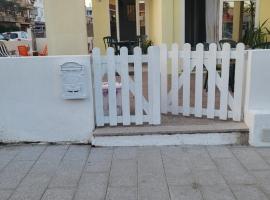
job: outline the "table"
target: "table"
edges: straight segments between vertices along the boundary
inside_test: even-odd
[[[138,45],[137,42],[138,41],[130,40],[125,40],[121,41],[113,42],[113,45],[114,43],[116,53],[119,54],[120,52],[120,48],[123,47],[127,47],[128,49],[128,54],[133,54],[133,48],[134,48]]]

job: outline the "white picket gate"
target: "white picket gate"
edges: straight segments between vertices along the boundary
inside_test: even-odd
[[[180,51],[177,44],[172,44],[172,51],[168,51],[166,45],[161,45],[160,48],[161,76],[161,112],[165,114],[169,112],[175,115],[182,114],[186,116],[194,115],[196,117],[204,117],[211,118],[219,117],[219,119],[225,120],[231,118],[235,121],[239,121],[242,119],[244,68],[244,57],[245,53],[243,44],[238,44],[235,50],[231,49],[229,44],[224,44],[222,50],[218,52],[216,44],[211,44],[208,51],[204,51],[203,43],[196,46],[196,51],[191,51],[191,47],[190,44],[185,44],[182,51]],[[232,94],[228,89],[230,64],[235,59],[235,76],[234,93]],[[208,72],[208,78],[207,107],[203,109],[203,82],[204,66]],[[195,68],[195,100],[194,107],[191,107],[191,73]],[[218,109],[215,107],[216,93],[216,86],[219,90],[220,94],[220,105]],[[171,64],[171,74],[170,91],[168,91],[168,64]],[[179,105],[179,90],[183,87],[182,101],[182,105]],[[217,63],[221,64],[221,75],[216,69]]]
[[[128,55],[128,51],[126,47],[122,47],[120,51],[120,55],[114,55],[114,48],[108,48],[106,56],[101,56],[98,48],[93,48],[92,61],[92,66],[94,73],[94,88],[95,106],[96,126],[103,126],[108,123],[111,126],[115,126],[120,123],[124,125],[130,125],[132,122],[139,126],[145,122],[151,124],[160,124],[161,119],[160,104],[160,61],[159,57],[160,55],[159,48],[153,46],[148,49],[148,55],[143,55],[141,50],[138,46],[134,50],[134,55]],[[103,78],[106,74],[108,78],[108,93],[109,111],[107,116],[105,115],[104,110],[103,82]],[[142,75],[143,63],[148,63],[148,101],[143,95],[143,80]],[[117,113],[116,79],[116,72],[121,76],[121,114]],[[135,114],[132,115],[130,111],[130,92],[135,96]],[[129,64],[134,64],[134,81],[129,75]]]

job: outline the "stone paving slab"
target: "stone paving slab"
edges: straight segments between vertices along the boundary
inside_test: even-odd
[[[141,147],[95,148],[88,146],[64,145],[25,145],[21,146],[0,146],[0,153],[0,168],[0,200],[102,200],[204,200],[270,200],[270,148],[256,148],[244,146],[195,146]]]

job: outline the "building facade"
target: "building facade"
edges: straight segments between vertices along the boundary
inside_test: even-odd
[[[8,1],[3,1],[0,10],[0,26],[2,27],[2,31],[11,31],[20,30],[25,31],[31,26],[32,22],[35,17],[35,14],[33,13],[34,7],[33,8],[34,2],[31,0],[16,0],[14,5],[13,4]]]

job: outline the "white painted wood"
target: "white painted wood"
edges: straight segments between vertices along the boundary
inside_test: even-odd
[[[185,116],[189,116],[190,114],[190,85],[191,61],[191,45],[189,44],[184,44],[183,51],[184,58],[183,61],[183,77],[184,75],[183,82],[183,115]]]
[[[121,82],[122,87],[121,91],[122,95],[122,109],[123,121],[123,125],[130,125],[130,105],[129,90],[130,92],[129,85],[129,77],[128,54],[128,50],[126,47],[122,47],[120,50],[120,54],[121,66],[120,64],[121,70]]]
[[[148,53],[148,59],[149,57],[148,64],[148,97],[149,109],[149,113],[148,113],[151,117],[152,119],[153,114],[152,103],[154,101],[153,98],[153,86],[154,88],[153,81],[153,61],[150,57],[152,56],[149,55],[150,53],[151,48],[149,47],[147,51]],[[152,122],[150,119],[150,125]]]
[[[142,97],[142,101],[143,109],[147,115],[148,113],[149,115],[149,104],[145,97],[143,96]],[[132,78],[130,76],[129,79],[129,88],[131,93],[135,96],[135,84]],[[120,72],[121,72],[121,68],[120,65],[117,64],[116,67],[117,71]],[[145,55],[142,55],[142,59],[144,56]],[[145,61],[143,62],[147,62],[149,61]],[[132,60],[134,60],[133,57]]]
[[[204,54],[204,48],[203,44],[197,44],[196,49],[197,54],[196,63],[196,69],[195,86],[195,116],[198,117],[202,117],[202,101],[203,83],[203,72]]]
[[[245,48],[244,44],[241,43],[237,45],[236,51],[237,55],[236,56],[235,75],[234,95],[233,108],[232,107],[233,112],[233,120],[236,121],[240,121],[242,120],[243,104],[243,93],[244,75],[244,66],[245,52]]]
[[[179,114],[177,109],[179,102],[179,97],[178,93],[179,89],[178,83],[179,73],[179,65],[178,48],[178,44],[174,44],[172,45],[171,58],[172,69],[171,80],[171,100],[172,108],[171,112],[173,115],[177,115]]]
[[[149,123],[150,119],[151,121],[151,116],[147,115],[143,115],[143,122]],[[120,124],[123,122],[123,116],[117,116],[117,123]],[[131,123],[136,123],[136,117],[135,115],[131,115],[130,117],[131,121]],[[109,124],[110,119],[108,118],[110,117],[106,116],[104,118],[105,125],[106,123]]]
[[[241,135],[241,133],[213,133],[187,134],[165,135],[155,135],[133,136],[116,136],[94,137],[92,143],[92,144],[96,146],[102,146],[106,147],[117,146],[153,146],[176,145],[228,145],[239,144],[239,138]]]
[[[215,97],[216,79],[216,66],[217,62],[216,58],[217,50],[217,45],[213,43],[214,44],[210,44],[209,49],[209,56],[207,65],[206,65],[208,73],[208,80],[207,87],[208,91],[207,106],[207,118],[213,119],[215,116]]]
[[[147,115],[148,114],[150,113],[150,109],[149,102],[144,98],[146,97],[142,96],[143,105],[143,109]],[[135,85],[134,81],[130,78],[129,79],[130,91],[130,93],[131,91],[134,96],[136,92],[135,91]]]
[[[135,47],[134,50],[134,60],[135,58],[134,65],[134,72],[135,90],[135,121],[136,125],[140,125],[143,124],[143,101],[142,84],[143,80],[142,79],[142,52],[141,48],[137,47]]]
[[[162,44],[161,46],[160,44],[160,57],[161,75],[161,113],[166,114],[167,114],[168,110],[168,93],[167,89],[168,85],[168,74],[167,67],[168,53],[166,44]]]
[[[94,48],[93,51],[93,62],[94,80],[94,90],[95,108],[95,113],[96,125],[99,126],[104,126],[104,119],[103,100],[102,81],[102,69],[100,55],[100,51],[98,48]]]
[[[142,55],[139,47],[135,48],[134,55],[127,55],[127,49],[122,47],[120,56],[115,56],[111,49],[108,49],[108,56],[101,57],[99,51],[94,49],[93,53],[94,77],[95,85],[100,85],[95,88],[96,113],[100,113],[96,117],[97,125],[101,126],[109,122],[112,127],[120,123],[127,125],[134,123],[139,126],[145,122],[152,124],[159,124],[161,119],[160,113],[166,113],[170,112],[176,115],[181,113],[185,116],[194,115],[198,117],[206,116],[210,118],[218,117],[224,120],[231,118],[236,121],[240,121],[242,116],[242,112],[244,69],[244,45],[238,45],[236,50],[231,50],[229,44],[225,44],[222,51],[217,51],[216,43],[210,45],[209,51],[204,51],[203,44],[198,44],[195,51],[191,51],[190,44],[185,44],[183,50],[179,51],[177,44],[172,45],[172,51],[167,51],[166,45],[162,44],[160,48],[151,46],[148,50],[148,55]],[[121,75],[122,85],[122,115],[117,117],[116,108],[116,94],[115,81],[115,73],[116,69]],[[109,116],[105,118],[103,110],[102,77],[106,72],[109,78]],[[229,92],[228,85],[229,79],[230,59],[236,59],[235,94],[233,95]],[[202,108],[203,78],[203,71],[204,65],[208,71],[208,87],[207,108]],[[143,82],[142,77],[142,63],[148,63],[148,100],[143,96],[142,87]],[[195,75],[195,107],[190,107],[190,79],[191,73]],[[171,91],[167,91],[167,78],[168,68],[167,70],[168,59],[171,59],[172,70]],[[130,115],[130,108],[129,95],[130,91],[135,97],[135,115]],[[215,103],[216,99],[215,95],[216,87],[220,90],[220,110],[215,109]],[[134,81],[128,74],[128,63],[134,63]],[[179,100],[178,93],[183,86],[183,106],[179,106]],[[222,69],[221,75],[216,71],[217,59],[221,59]],[[183,58],[183,72],[179,71],[179,58]],[[105,67],[101,66],[108,66],[107,72]],[[191,71],[195,68],[195,72]]]
[[[229,79],[230,61],[230,44],[226,43],[223,45],[222,52],[222,57],[221,76],[221,81],[220,100],[220,114],[219,118],[223,120],[225,120],[227,119],[228,101],[228,87]]]
[[[116,126],[117,124],[117,113],[116,94],[116,88],[115,71],[116,73],[114,49],[112,48],[108,48],[107,53],[107,63],[108,73],[109,95],[109,111],[110,125],[112,126]]]
[[[221,78],[218,72],[216,72],[216,85],[219,90],[221,90],[221,87],[222,83]],[[231,108],[233,108],[233,104],[234,98],[233,98],[231,93],[229,91],[228,94],[228,104],[229,108],[233,109]]]
[[[152,90],[149,94],[149,103],[151,107],[151,123],[155,125],[161,124],[160,100],[160,94],[161,96],[160,89],[160,58],[159,60],[160,52],[159,47],[155,46],[151,46],[148,50],[149,50],[149,70],[151,74],[149,74],[150,78],[150,84],[149,89]]]

